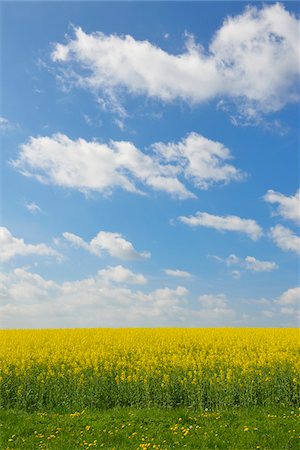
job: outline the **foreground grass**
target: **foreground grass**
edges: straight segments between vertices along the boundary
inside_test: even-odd
[[[48,449],[65,450],[87,449],[100,448],[112,450],[135,449],[164,449],[181,448],[198,449],[294,449],[299,448],[299,409],[287,408],[234,408],[222,411],[197,411],[186,409],[145,409],[121,408],[102,411],[75,411],[66,413],[46,412],[29,413],[24,411],[6,410],[0,410],[0,450],[24,450],[35,449],[44,450]]]

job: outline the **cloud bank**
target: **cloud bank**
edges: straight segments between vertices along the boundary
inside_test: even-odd
[[[178,286],[174,289],[163,287],[146,293],[128,286],[145,284],[146,280],[143,275],[135,273],[121,266],[103,268],[94,276],[80,280],[57,283],[51,280],[46,280],[39,275],[32,273],[25,269],[16,269],[9,273],[0,275],[0,326],[5,328],[30,327],[35,328],[69,326],[89,327],[141,326],[193,326],[224,325],[232,322],[235,318],[235,313],[230,307],[224,293],[215,297],[211,295],[200,297],[198,304],[194,308],[188,300],[189,292],[184,286]]]

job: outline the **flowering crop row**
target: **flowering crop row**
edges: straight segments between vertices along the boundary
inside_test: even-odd
[[[83,408],[88,407],[105,408],[115,406],[161,406],[170,407],[182,405],[209,408],[238,405],[263,405],[272,404],[293,405],[299,403],[299,380],[297,375],[300,371],[298,330],[293,329],[82,329],[48,330],[0,330],[0,408]]]

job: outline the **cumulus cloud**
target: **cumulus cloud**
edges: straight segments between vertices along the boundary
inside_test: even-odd
[[[227,306],[227,300],[225,294],[209,295],[205,294],[207,295],[203,295],[199,296],[199,301],[204,308],[224,307]]]
[[[283,195],[282,193],[276,192],[272,190],[268,190],[264,197],[264,200],[269,203],[273,203],[278,204],[276,211],[275,209],[275,214],[279,215],[283,218],[289,220],[299,223],[300,219],[300,189],[298,189],[294,195],[288,196]]]
[[[186,271],[181,270],[177,269],[165,269],[164,273],[165,272],[168,275],[174,277],[187,278],[191,278],[192,276],[192,274]]]
[[[120,265],[112,267],[110,266],[106,268],[99,271],[98,275],[105,281],[117,283],[136,284],[144,285],[147,281],[144,275],[139,273],[135,273],[128,269]]]
[[[44,279],[39,275],[31,272],[24,268],[16,268],[13,272],[8,275],[2,274],[0,281],[0,302],[5,301],[7,296],[13,301],[17,302],[22,301],[26,303],[31,301],[34,299],[37,301],[46,301],[49,294],[55,292],[57,285],[52,280],[48,281]]]
[[[212,317],[225,317],[233,319],[235,316],[234,310],[229,307],[228,302],[226,295],[224,293],[215,295],[207,294],[199,296],[198,301],[201,306],[200,314],[201,314],[208,319]]]
[[[85,192],[95,192],[110,193],[118,187],[127,191],[141,194],[143,185],[181,199],[196,198],[195,194],[188,190],[183,181],[187,180],[197,188],[206,189],[212,184],[221,182],[225,183],[243,178],[243,173],[232,165],[224,162],[232,157],[230,151],[223,144],[209,140],[196,133],[190,133],[186,138],[179,142],[166,144],[160,143],[153,144],[151,152],[145,153],[135,147],[133,143],[126,141],[111,141],[107,144],[94,141],[87,141],[83,139],[73,140],[62,134],[56,134],[50,137],[31,137],[28,142],[22,145],[17,160],[10,162],[17,170],[25,176],[32,177],[45,184],[52,184]]]
[[[167,287],[157,289],[149,294],[139,293],[139,297],[141,301],[143,301],[146,305],[150,301],[155,301],[156,305],[159,306],[161,305],[165,307],[170,306],[170,307],[174,306],[174,300],[177,304],[187,297],[189,291],[185,287],[181,286],[177,286],[174,290]],[[182,306],[182,314],[185,312]]]
[[[55,43],[51,58],[61,69],[59,76],[66,83],[90,90],[97,95],[102,92],[115,98],[120,90],[133,95],[143,95],[169,102],[179,99],[193,105],[217,98],[231,99],[238,104],[239,114],[251,117],[259,112],[265,113],[277,111],[288,103],[297,101],[298,95],[297,78],[299,74],[299,42],[298,21],[296,16],[286,10],[280,3],[260,7],[247,7],[242,14],[226,18],[221,26],[215,33],[208,47],[205,48],[195,42],[195,38],[187,33],[185,49],[181,54],[170,54],[146,40],[140,41],[131,36],[108,35],[98,32],[88,34],[80,28],[74,28],[74,36],[69,38],[65,44]]]
[[[145,284],[147,280],[142,274],[135,273],[128,269],[121,266],[109,267],[99,270],[96,276],[77,281],[65,282],[60,284],[53,281],[43,279],[40,275],[30,272],[26,269],[22,268],[18,268],[7,274],[3,274],[0,280],[0,299],[3,303],[15,301],[19,304],[26,303],[29,299],[34,305],[42,301],[50,306],[49,300],[54,303],[60,298],[67,303],[70,299],[74,304],[89,304],[98,302],[104,304],[101,298],[102,293],[107,294],[113,286],[132,284]],[[116,292],[121,292],[126,294],[127,289],[116,287]]]
[[[224,294],[212,295],[202,295],[196,303],[190,303],[189,292],[184,286],[178,286],[174,289],[163,287],[146,292],[140,290],[140,286],[145,284],[146,280],[142,274],[135,273],[121,266],[103,268],[93,276],[79,280],[58,283],[44,278],[23,268],[0,275],[0,326],[7,328],[30,327],[50,327],[83,326],[87,327],[144,326],[213,326],[232,325],[236,319],[236,314],[229,304],[228,300]]]
[[[229,215],[231,216],[220,216],[214,215],[204,212],[197,212],[195,216],[180,216],[179,220],[189,226],[193,227],[197,227],[201,226],[206,227],[213,228],[220,231],[231,231],[236,232],[243,233],[247,235],[253,240],[259,239],[262,235],[262,231],[261,227],[257,224],[255,220],[249,219],[244,219],[237,216]]]
[[[299,325],[300,317],[300,287],[294,287],[286,290],[279,296],[271,301],[264,299],[266,301],[263,303],[271,305],[269,309],[262,312],[264,316],[271,318],[278,316],[290,316],[289,321],[291,326],[294,326],[294,320],[295,324]]]
[[[63,237],[72,244],[77,247],[82,248],[97,256],[101,256],[103,252],[107,252],[110,255],[117,258],[125,260],[132,260],[142,258],[146,258],[150,257],[150,253],[146,252],[138,253],[133,247],[132,243],[123,238],[120,233],[108,232],[100,231],[90,242],[86,242],[80,237],[72,233],[66,232],[63,233]]]
[[[296,305],[300,303],[300,287],[294,287],[296,288],[291,288],[287,290],[277,299],[277,303],[283,305]]]
[[[231,165],[223,162],[232,158],[230,151],[221,143],[210,140],[196,133],[190,133],[186,138],[179,142],[163,143],[156,143],[152,146],[161,161],[174,164],[180,164],[186,179],[191,181],[197,187],[203,189],[207,189],[209,185],[215,182],[221,182],[226,183],[232,180],[239,180],[243,178],[243,173]]]
[[[33,177],[41,182],[79,190],[83,192],[95,191],[109,193],[116,188],[120,188],[130,192],[142,193],[135,183],[142,183],[154,189],[163,191],[181,198],[188,198],[193,196],[176,177],[178,171],[174,167],[166,165],[162,166],[157,163],[149,156],[140,151],[130,142],[121,141],[117,142],[111,140],[109,144],[104,144],[94,141],[89,142],[82,139],[74,141],[62,134],[56,134],[51,137],[30,138],[29,142],[21,146],[21,150],[18,159],[12,163],[23,175]]]
[[[300,320],[300,287],[294,287],[296,288],[291,288],[285,291],[276,301],[276,303],[280,305],[280,313],[284,315],[292,316]]]
[[[121,266],[115,266],[101,270],[94,276],[80,280],[58,283],[43,278],[24,269],[16,269],[9,273],[0,275],[0,326],[7,327],[106,326],[160,326],[170,324],[185,324],[189,314],[189,310],[186,306],[186,298],[188,291],[182,286],[172,289],[166,287],[145,293],[139,290],[131,290],[126,284],[144,284],[145,280],[141,274],[136,274]]]
[[[285,227],[281,225],[277,225],[271,228],[270,231],[269,236],[278,247],[285,251],[291,251],[300,254],[300,237],[294,234],[290,229]]]
[[[24,206],[29,212],[33,214],[40,213],[42,212],[42,209],[34,202],[29,202],[31,203],[26,202],[24,205]]]
[[[224,293],[214,294],[201,294],[194,302],[190,302],[190,292],[183,286],[178,286],[174,289],[163,287],[147,292],[140,290],[148,282],[143,275],[132,271],[122,266],[109,266],[98,271],[95,275],[79,280],[59,282],[44,279],[43,277],[24,268],[17,268],[7,273],[1,272],[0,277],[0,327],[4,328],[37,327],[81,327],[168,326],[191,326],[196,327],[241,325],[244,315],[239,316]],[[299,311],[300,289],[296,287],[287,290],[272,301],[262,299],[256,302],[261,304],[265,309],[268,304],[268,309],[262,312],[265,317],[274,318],[287,316],[290,324],[299,318]]]
[[[0,227],[0,261],[5,262],[17,256],[27,256],[31,255],[44,256],[51,256],[60,259],[63,257],[59,253],[50,247],[44,244],[28,244],[24,242],[24,239],[14,237],[9,230],[5,227]]]

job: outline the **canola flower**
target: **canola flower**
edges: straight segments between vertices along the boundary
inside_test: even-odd
[[[68,407],[72,408],[126,406],[177,406],[182,405],[207,408],[238,405],[265,405],[269,404],[296,405],[299,401],[299,330],[293,329],[138,329],[90,329],[0,330],[0,407],[15,407],[28,409],[50,407]]]

